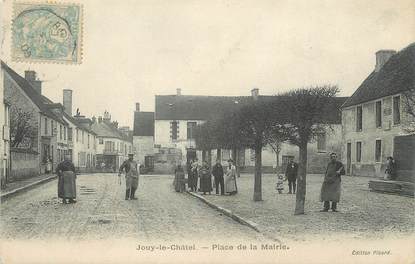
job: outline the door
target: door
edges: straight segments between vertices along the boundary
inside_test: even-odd
[[[347,143],[347,152],[346,169],[346,173],[347,175],[351,175],[351,143]]]

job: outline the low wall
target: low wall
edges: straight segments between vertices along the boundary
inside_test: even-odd
[[[11,166],[9,182],[10,181],[18,180],[28,178],[39,175],[39,155],[36,151],[21,149],[11,149]]]

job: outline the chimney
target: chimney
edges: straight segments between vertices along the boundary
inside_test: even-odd
[[[259,89],[257,88],[253,88],[251,91],[251,95],[255,100],[258,99],[259,93]]]
[[[41,81],[36,79],[36,72],[31,70],[27,70],[26,72],[25,70],[25,78],[31,85],[35,90],[36,91],[40,94],[42,94],[42,83]]]
[[[111,116],[108,111],[105,110],[103,120],[104,121],[110,122],[111,120]]]
[[[380,70],[384,65],[396,52],[395,50],[380,50],[376,52],[376,61],[375,72],[379,72]]]
[[[176,95],[179,96],[181,95],[181,88],[177,88],[176,91]]]
[[[140,103],[137,102],[135,105],[136,107],[135,111],[138,112],[140,112]]]
[[[98,123],[102,123],[102,117],[100,115],[98,118]]]
[[[68,89],[64,89],[63,92],[63,104],[65,113],[66,113],[70,116],[72,116],[72,90]]]

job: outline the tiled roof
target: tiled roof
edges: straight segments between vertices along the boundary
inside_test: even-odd
[[[154,136],[154,112],[134,112],[134,124],[133,135],[136,136]]]
[[[86,127],[81,124],[78,120],[73,117],[72,117],[65,112],[64,113],[64,117],[72,123],[78,128],[92,134],[96,135],[96,134],[93,130]]]
[[[253,98],[250,96],[231,96],[227,97],[219,96],[210,96],[172,95],[158,95],[156,98],[156,105],[155,120],[207,120],[219,117],[228,111],[233,111],[247,103],[252,102]],[[329,107],[330,111],[327,111],[327,118],[331,124],[341,124],[341,113],[340,109],[342,105],[347,99],[349,97],[335,97],[332,104]],[[261,96],[260,94],[259,99],[265,102],[273,100],[278,103],[279,96]]]
[[[415,89],[415,43],[412,44],[391,57],[378,72],[372,72],[363,82],[350,98],[345,103],[343,107],[353,106],[359,104],[384,97],[389,96],[413,89]]]
[[[1,60],[1,65],[10,76],[19,86],[39,109],[41,113],[55,120],[65,124],[66,123],[62,119],[58,117],[47,107],[45,98],[51,102],[50,100],[43,96],[38,93],[27,80],[18,74],[2,61]]]
[[[205,96],[183,95],[156,95],[155,100],[155,120],[206,120],[217,117],[228,111],[231,111],[238,108],[242,104],[253,99],[249,96]]]
[[[120,131],[111,124],[106,123],[108,122],[102,121],[104,122],[96,122],[92,124],[91,128],[96,134],[96,135],[100,137],[117,138],[122,140],[131,142],[132,140],[131,136],[126,135]]]

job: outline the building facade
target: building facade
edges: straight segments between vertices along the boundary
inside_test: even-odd
[[[156,168],[158,162],[166,164],[165,160],[157,160],[159,149],[168,148],[173,149],[177,152],[178,160],[171,160],[170,168],[179,160],[183,162],[196,157],[200,160],[207,160],[210,162],[219,159],[224,163],[231,158],[238,161],[238,164],[241,170],[252,171],[255,164],[255,154],[254,150],[248,149],[241,149],[232,151],[227,149],[212,150],[211,152],[198,150],[194,138],[194,131],[196,127],[210,119],[219,117],[228,111],[233,111],[245,103],[260,95],[258,89],[253,89],[250,96],[229,97],[213,96],[196,96],[182,95],[180,90],[174,95],[160,95],[156,96],[156,105],[154,125],[155,160]],[[311,173],[324,173],[326,165],[329,159],[329,152],[335,152],[341,155],[341,140],[342,136],[341,123],[341,105],[346,101],[347,97],[335,97],[330,107],[331,110],[327,113],[330,125],[326,128],[326,133],[323,133],[310,143],[308,149],[309,160],[308,165],[308,171]],[[288,160],[292,157],[298,161],[298,156],[299,152],[298,147],[287,143],[282,143],[277,162],[277,154],[271,146],[265,146],[262,155],[262,160],[263,170],[267,172],[273,172],[277,163],[283,170]],[[262,99],[267,100],[273,98],[273,96],[261,96]]]
[[[383,177],[386,163],[386,158],[393,155],[397,151],[401,152],[410,151],[395,148],[395,141],[397,137],[413,133],[410,128],[414,121],[413,117],[406,110],[405,103],[407,102],[406,97],[414,95],[415,83],[415,45],[413,44],[398,53],[392,50],[381,50],[376,53],[376,65],[374,70],[362,83],[351,97],[345,103],[342,108],[343,145],[342,150],[343,161],[346,165],[346,173],[350,175]],[[399,168],[399,159],[397,163]]]
[[[25,78],[19,75],[4,63],[2,61],[2,67],[4,70],[4,84],[5,98],[10,104],[11,129],[10,168],[10,176],[15,179],[29,177],[42,173],[51,172],[63,158],[63,154],[67,149],[67,141],[66,137],[68,125],[59,113],[62,106],[54,103],[42,95],[42,90],[41,81],[37,79],[35,71],[25,71]]]
[[[128,158],[128,154],[133,152],[133,145],[132,143],[133,139],[131,134],[121,130],[119,130],[117,121],[113,122],[112,123],[110,114],[106,110],[103,117],[98,117],[98,121],[94,118],[90,129],[95,133],[97,142],[96,147],[96,166],[100,171],[116,172],[122,163]]]
[[[148,171],[153,171],[154,169],[155,148],[154,147],[154,112],[146,112],[140,111],[140,104],[136,102],[136,108],[134,114],[133,139],[133,150],[135,155],[135,159],[141,164],[143,164]]]
[[[4,70],[1,66],[0,75],[0,124],[1,128],[0,151],[0,172],[1,188],[5,187],[8,180],[10,168],[10,114],[9,116],[10,110],[10,104],[4,97]]]

